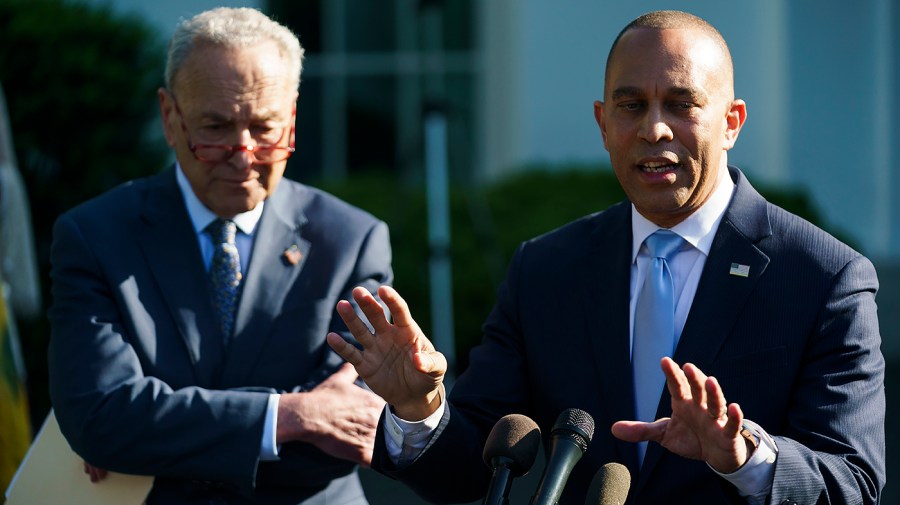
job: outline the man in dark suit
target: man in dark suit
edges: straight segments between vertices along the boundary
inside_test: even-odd
[[[532,417],[542,429],[546,450],[555,419],[566,408],[580,408],[594,417],[597,428],[589,449],[570,477],[560,503],[582,504],[594,473],[606,462],[622,462],[632,474],[629,503],[877,503],[885,482],[884,367],[875,305],[876,273],[867,259],[811,224],[765,201],[726,159],[746,119],[746,104],[734,98],[731,56],[721,35],[705,21],[686,13],[666,11],[646,14],[626,26],[614,43],[608,59],[603,102],[595,102],[595,114],[615,172],[629,200],[523,243],[514,255],[496,305],[485,324],[482,344],[472,351],[470,364],[444,402],[442,381],[447,365],[412,319],[405,303],[391,287],[378,290],[395,319],[389,324],[372,295],[361,289],[352,293],[375,328],[372,335],[345,300],[337,308],[364,349],[360,350],[329,334],[329,342],[389,404],[372,466],[409,484],[421,495],[436,502],[468,501],[484,495],[491,475],[480,459],[486,436],[500,416],[517,412]],[[671,246],[664,252],[653,252],[661,242]]]
[[[356,383],[358,374],[324,343],[328,331],[350,336],[334,308],[357,284],[373,289],[392,280],[388,231],[384,222],[321,191],[282,178],[287,159],[293,151],[295,111],[303,51],[295,35],[254,9],[213,9],[181,23],[170,42],[165,87],[158,92],[165,137],[176,153],[175,167],[153,177],[130,182],[65,213],[55,225],[52,255],[52,335],[49,352],[51,402],[63,433],[97,479],[107,470],[156,476],[147,504],[252,503],[281,504],[316,503],[366,504],[356,466],[370,463],[378,417],[385,402]]]

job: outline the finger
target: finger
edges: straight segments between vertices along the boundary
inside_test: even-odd
[[[331,332],[326,335],[326,341],[332,349],[346,361],[355,367],[362,361],[363,357],[361,351],[354,346],[344,340],[342,336],[333,332]]]
[[[721,419],[727,414],[727,405],[722,388],[720,386],[715,377],[708,377],[705,382],[705,387],[707,402],[707,410],[710,417],[714,419]]]
[[[341,318],[354,337],[364,347],[370,347],[373,341],[373,336],[368,326],[361,320],[351,304],[347,300],[342,300],[337,303],[336,309]]]
[[[376,335],[384,332],[390,329],[391,325],[385,317],[384,309],[375,297],[366,289],[362,287],[355,287],[352,293],[355,301],[356,301],[368,321],[372,326]]]
[[[723,429],[726,435],[732,437],[736,437],[742,428],[744,417],[742,410],[737,403],[732,403],[727,408],[727,421]]]
[[[673,400],[691,400],[690,387],[683,371],[670,357],[664,357],[661,361],[661,367],[666,379],[666,386]]]
[[[635,421],[619,421],[614,423],[611,428],[612,433],[615,437],[628,442],[635,442],[650,441],[661,442],[669,422],[669,418],[662,418],[651,423]]]
[[[331,381],[349,383],[354,383],[359,376],[353,365],[348,362],[341,365],[326,381]]]
[[[394,288],[387,286],[381,286],[378,291],[379,295],[388,307],[395,325],[403,327],[408,327],[416,324],[412,317],[407,303]]]
[[[690,387],[693,404],[705,410],[707,409],[707,399],[706,395],[705,384],[707,377],[701,370],[691,363],[686,363],[683,368],[684,374]]]

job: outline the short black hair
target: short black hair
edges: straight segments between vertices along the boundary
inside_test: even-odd
[[[720,32],[707,21],[695,15],[686,12],[674,10],[660,10],[644,14],[633,20],[620,31],[613,43],[608,54],[606,65],[606,77],[608,77],[609,66],[616,48],[621,38],[630,30],[644,28],[660,30],[669,29],[691,29],[699,31],[707,36],[719,46],[726,60],[728,67],[733,69],[731,54],[726,42]]]

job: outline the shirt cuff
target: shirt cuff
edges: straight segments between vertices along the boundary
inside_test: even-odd
[[[748,499],[748,504],[765,503],[766,497],[770,494],[773,483],[778,450],[774,441],[760,426],[753,422],[745,419],[743,425],[758,441],[758,445],[744,465],[734,472],[726,474],[713,470],[719,475],[733,484],[737,489],[740,495]]]
[[[401,419],[392,412],[389,405],[385,405],[385,421],[384,425],[386,445],[388,456],[395,465],[404,466],[418,458],[433,442],[446,426],[449,420],[449,411],[444,400],[444,388],[441,384],[439,394],[441,403],[434,413],[420,421],[412,422]]]
[[[277,416],[280,394],[270,394],[268,399],[265,422],[260,451],[260,461],[277,461],[280,459],[278,455],[280,447],[276,442],[277,422]]]

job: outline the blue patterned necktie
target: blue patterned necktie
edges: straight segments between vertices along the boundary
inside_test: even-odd
[[[236,305],[242,276],[239,255],[235,244],[236,226],[232,220],[217,219],[208,226],[207,230],[213,240],[214,250],[210,270],[210,276],[214,309],[218,318],[223,338],[227,341],[232,335],[234,327]]]
[[[646,277],[639,293],[635,311],[632,360],[635,392],[636,420],[650,422],[655,421],[657,408],[665,382],[664,375],[660,366],[660,360],[665,356],[673,356],[675,340],[675,306],[674,285],[668,262],[683,243],[683,239],[673,232],[666,230],[659,230],[645,240],[651,256]],[[639,444],[639,453],[641,464],[646,450],[646,442]]]

